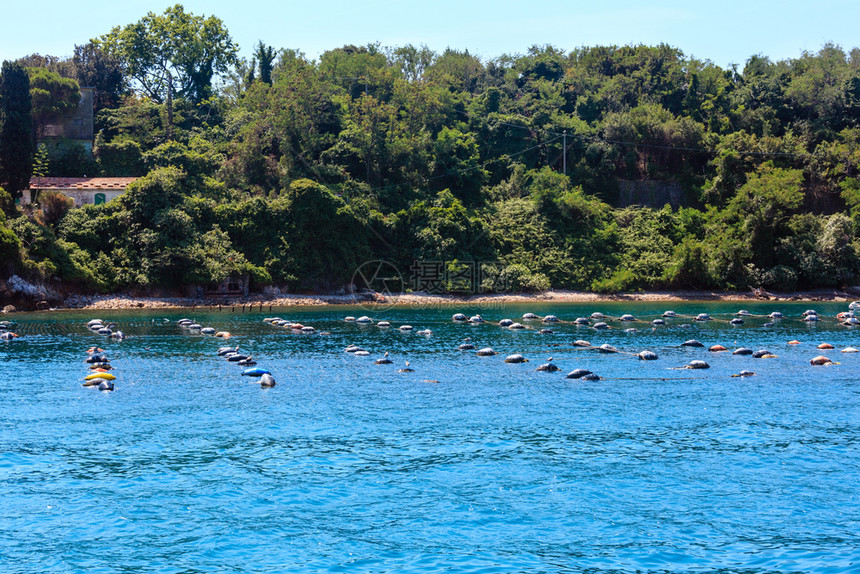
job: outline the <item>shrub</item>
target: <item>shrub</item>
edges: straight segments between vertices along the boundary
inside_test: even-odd
[[[95,149],[100,172],[105,176],[125,177],[140,176],[144,175],[145,171],[142,148],[138,142],[127,139],[119,139],[106,143],[99,143]]]
[[[17,215],[17,209],[14,200],[10,194],[0,187],[0,214],[5,220],[5,216],[13,217]]]
[[[17,236],[11,229],[4,227],[0,227],[0,266],[10,266],[20,263],[20,242]]]
[[[625,268],[618,268],[609,278],[598,279],[591,283],[590,290],[601,293],[616,293],[629,290],[634,284],[636,280],[636,275],[631,269]]]
[[[47,146],[48,158],[48,171],[50,176],[61,177],[79,177],[94,176],[98,170],[97,164],[87,149],[79,143],[73,140],[64,138],[50,142]]]
[[[520,264],[514,264],[506,266],[500,275],[500,285],[502,289],[511,292],[532,292],[545,291],[551,288],[550,282],[547,276],[542,273],[533,273],[527,266]]]
[[[818,238],[816,249],[823,268],[822,276],[827,278],[829,285],[841,286],[854,280],[860,270],[860,260],[854,246],[855,237],[853,223],[850,217],[843,214],[837,213],[828,218],[824,227],[823,234]]]
[[[705,250],[702,243],[693,239],[686,239],[675,248],[672,260],[664,273],[663,278],[667,284],[673,287],[693,288],[711,285],[712,281],[705,257]]]
[[[44,191],[39,194],[38,202],[42,211],[45,223],[51,225],[55,224],[63,218],[74,205],[74,200],[59,192],[51,191]]]

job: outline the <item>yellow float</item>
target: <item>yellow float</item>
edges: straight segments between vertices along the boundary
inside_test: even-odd
[[[94,374],[87,375],[84,380],[90,380],[98,378],[103,379],[111,380],[115,380],[116,378],[115,376],[109,373],[92,373]]]

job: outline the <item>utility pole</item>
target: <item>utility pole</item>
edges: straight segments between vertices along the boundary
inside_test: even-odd
[[[566,176],[567,169],[566,164],[566,152],[567,146],[566,142],[567,136],[567,130],[564,130],[563,135],[563,174]]]

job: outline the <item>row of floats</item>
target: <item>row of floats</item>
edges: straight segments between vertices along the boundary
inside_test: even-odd
[[[205,327],[188,318],[184,318],[177,321],[177,323],[181,328],[186,329],[191,332],[198,332],[205,335],[210,335],[219,338],[229,339],[231,337],[231,333],[226,331],[218,331],[212,327]]]
[[[96,347],[90,347],[86,352],[88,356],[85,361],[90,372],[84,378],[83,386],[101,391],[114,391],[115,387],[114,383],[116,376],[110,372],[113,368],[108,357],[104,353],[103,349]]]
[[[261,388],[273,388],[277,383],[269,370],[254,367],[258,364],[251,355],[240,352],[239,346],[225,346],[220,348],[216,351],[216,355],[229,362],[245,368],[242,373],[243,376],[253,376],[260,377],[257,382]],[[190,319],[184,318],[177,321],[178,325],[189,332],[198,332],[202,334],[224,339],[229,339],[233,336],[227,331],[217,331],[211,327],[205,327],[197,323]]]
[[[264,318],[263,321],[273,326],[278,327],[297,333],[312,334],[316,333],[316,329],[314,327],[301,324],[301,323],[289,321],[278,317],[271,318]]]
[[[108,337],[117,340],[122,340],[126,338],[126,335],[120,330],[113,331],[117,325],[114,323],[106,323],[100,319],[91,319],[87,324],[87,328],[94,333]]]
[[[108,358],[98,346],[87,350],[90,373],[85,377],[84,386],[106,391],[113,391],[115,376],[109,372],[112,368]],[[567,323],[591,327],[598,330],[611,328],[606,321],[629,323],[638,321],[631,313],[613,317],[595,311],[588,317],[578,317],[572,321],[562,321],[555,315],[549,314],[542,317],[532,313],[526,313],[521,317],[524,322],[540,321],[545,324]],[[263,388],[275,387],[276,382],[270,371],[255,367],[257,363],[251,355],[241,353],[238,346],[218,348],[217,356],[245,368],[241,375],[259,377],[257,383]],[[573,341],[574,347],[593,350],[601,353],[629,355],[645,361],[658,360],[658,355],[649,349],[635,353],[622,351],[609,344],[596,346],[585,340]],[[118,340],[126,338],[122,331],[114,331],[115,324],[92,318],[86,325],[92,332]],[[185,330],[226,339],[231,337],[230,333],[203,326],[190,319],[181,319],[176,323]],[[262,319],[268,324],[297,333],[313,334],[317,331],[313,327],[275,317]],[[715,320],[709,314],[683,315],[670,310],[650,322],[654,327],[666,324],[666,319],[687,318],[700,322]],[[786,317],[778,310],[766,315],[756,315],[741,309],[728,322],[734,325],[744,324],[744,317],[768,318],[773,321],[781,320]],[[852,302],[848,311],[837,314],[836,319],[843,325],[852,326],[860,323],[854,312],[860,309],[860,304]],[[777,358],[767,349],[754,350],[741,347],[730,352],[735,355],[748,355],[758,359]],[[478,349],[468,339],[457,347],[461,351],[474,350],[477,356],[486,357],[498,354],[490,347]],[[391,328],[390,321],[375,321],[367,316],[356,317],[348,316],[345,321],[364,325],[373,324],[380,328]],[[570,379],[589,380],[602,380],[599,376],[586,369],[575,369],[565,376]],[[488,322],[479,314],[468,316],[462,313],[452,315],[452,322],[480,324]],[[17,336],[11,330],[15,325],[11,321],[0,322],[0,337],[9,340]],[[526,324],[510,319],[503,319],[497,323],[501,327],[513,330],[526,329]],[[550,357],[535,369],[541,372],[556,372],[561,370]],[[678,369],[706,369],[710,366],[705,360],[695,359]],[[345,352],[358,356],[369,356],[370,352],[354,344],[346,347]],[[505,363],[525,363],[530,360],[516,352],[503,358]],[[822,355],[810,359],[810,364],[817,366],[839,364]],[[810,308],[800,316],[803,321],[813,323],[820,320],[818,313]],[[705,347],[699,340],[692,339],[680,343],[681,347]],[[373,363],[381,365],[393,363],[387,353]],[[721,345],[713,345],[707,349],[714,353],[730,351]],[[399,372],[414,372],[407,360]],[[753,371],[742,371],[734,376],[743,377],[755,375]],[[413,326],[406,324],[397,327],[401,331],[413,331]],[[848,347],[840,351],[844,353],[856,353],[859,349]],[[430,328],[416,331],[420,335],[432,335]],[[822,350],[834,349],[832,345],[824,343],[817,347]],[[540,333],[553,333],[550,328],[541,328]],[[794,339],[789,345],[801,344]]]
[[[356,318],[348,315],[344,320],[347,322],[353,322],[359,324],[373,324],[373,320],[367,316],[363,316]],[[413,331],[414,327],[411,325],[405,324],[398,327],[399,330],[404,332]],[[375,324],[380,328],[390,328],[391,326],[390,322],[386,321],[380,321]],[[432,330],[428,329],[417,330],[416,333],[422,335],[429,336],[433,334]]]
[[[573,343],[574,347],[595,351],[606,354],[619,354],[628,355],[643,360],[650,361],[659,359],[657,354],[650,350],[644,350],[637,353],[626,352],[608,344],[596,346],[584,340],[578,340]],[[766,359],[777,358],[777,355],[766,349],[755,350],[743,347],[734,349],[731,353],[738,356],[750,356],[756,359]],[[461,351],[475,351],[475,355],[481,357],[496,356],[498,353],[490,347],[478,349],[468,340],[457,347]],[[590,371],[582,369],[576,369],[567,374],[567,379],[602,380],[599,376]],[[534,370],[541,372],[556,372],[561,370],[553,361],[553,357],[549,358]],[[676,369],[707,369],[711,366],[704,360],[696,359]],[[345,348],[345,352],[357,356],[369,356],[370,352],[354,343]],[[518,353],[505,356],[504,362],[511,364],[528,363],[529,359]],[[832,365],[839,364],[824,356],[820,355],[810,360],[810,364],[817,366]],[[680,347],[705,348],[704,344],[697,340],[693,339],[682,342]],[[729,352],[729,349],[721,345],[713,345],[707,349],[712,353]],[[384,357],[373,362],[378,365],[393,363],[386,352]],[[751,371],[745,370],[733,376],[744,377],[756,375]],[[824,342],[817,347],[822,350],[834,349],[833,345]],[[860,351],[853,347],[847,347],[840,352],[847,353],[856,353]],[[400,372],[412,372],[407,361],[405,370],[400,368]],[[800,345],[799,340],[788,341],[788,345]]]
[[[625,323],[642,322],[631,314],[623,314],[617,317],[611,317],[599,312],[594,312],[588,317],[578,317],[571,321],[562,321],[555,315],[550,314],[542,317],[532,313],[525,313],[522,317],[523,321],[539,321],[545,323],[565,323],[583,326],[590,326],[598,330],[611,328],[607,321],[613,321]],[[705,322],[717,320],[708,313],[700,313],[696,315],[684,315],[671,310],[664,311],[661,317],[650,321],[652,326],[666,325],[666,319],[687,319],[697,322]],[[775,311],[765,315],[755,315],[746,310],[739,310],[734,317],[725,321],[733,325],[741,325],[745,323],[744,318],[764,318],[776,321],[787,318],[782,312]],[[860,318],[856,317],[854,310],[860,308],[856,303],[852,303],[848,311],[838,313],[835,317],[836,321],[846,326],[860,325]],[[452,316],[453,322],[478,324],[488,322],[479,314],[468,316],[463,313],[457,313]],[[497,325],[514,330],[527,328],[525,324],[509,319],[502,319]],[[801,320],[808,323],[818,322],[821,318],[815,310],[810,309],[803,312],[801,316]],[[346,321],[363,322],[367,323],[372,322],[366,317],[356,319],[347,316]]]
[[[524,322],[537,321],[547,324],[566,323],[591,327],[598,330],[611,328],[606,321],[632,323],[638,320],[632,315],[627,313],[615,318],[596,312],[587,317],[579,317],[572,321],[563,321],[551,314],[542,317],[532,313],[526,313],[521,317]],[[593,350],[601,353],[630,355],[641,360],[651,361],[659,358],[655,352],[648,350],[633,353],[622,351],[609,344],[596,346],[585,340],[578,340],[573,343],[574,347]],[[666,319],[687,318],[700,322],[716,320],[709,314],[683,315],[670,310],[650,322],[653,326],[666,325]],[[766,315],[754,315],[746,310],[740,310],[727,322],[734,325],[744,324],[744,317],[766,318],[775,321],[786,319],[782,312],[775,311]],[[768,349],[755,350],[741,347],[731,351],[732,355],[747,356],[757,359],[778,358]],[[842,325],[851,326],[860,324],[854,313],[860,307],[859,303],[852,303],[848,311],[837,314],[836,318]],[[458,346],[458,350],[465,351],[474,350],[477,356],[485,357],[498,355],[491,347],[476,349],[468,337],[465,342]],[[468,316],[463,313],[456,313],[451,318],[456,323],[482,324],[488,322],[479,314]],[[357,317],[347,316],[343,321],[366,325],[373,324],[381,328],[392,327],[388,321],[375,322],[368,316]],[[565,376],[570,379],[591,380],[602,380],[599,376],[587,369],[575,369]],[[525,324],[508,319],[502,319],[496,325],[513,330],[528,329]],[[695,359],[677,369],[707,369],[711,366],[705,360]],[[812,366],[822,366],[840,364],[820,354],[809,361]],[[535,369],[541,372],[556,372],[560,370],[551,357]],[[819,321],[819,314],[810,308],[801,315],[803,322],[812,323]],[[368,351],[354,344],[346,347],[345,352],[358,356],[369,356]],[[514,364],[530,361],[520,353],[505,356],[504,362]],[[700,341],[693,339],[682,342],[681,347],[705,347]],[[712,353],[729,352],[728,348],[721,345],[713,345],[707,349]],[[391,364],[387,351],[384,358],[375,360],[375,364]],[[746,377],[756,375],[753,371],[743,370],[734,377]],[[823,343],[817,346],[819,350],[835,349],[831,344]],[[845,347],[841,353],[860,353],[855,347]],[[541,328],[538,333],[545,334],[554,333],[550,328]],[[410,331],[414,328],[409,325],[401,325],[399,330]],[[788,345],[799,345],[799,340],[788,341]],[[417,333],[433,334],[428,329]],[[413,369],[400,369],[407,372]]]
[[[113,369],[109,358],[101,348],[93,346],[86,351],[87,357],[85,361],[90,372],[84,378],[83,386],[102,391],[114,391],[116,376],[109,372]],[[91,319],[86,324],[87,328],[95,334],[101,335],[117,341],[125,340],[126,336],[121,330],[114,330],[117,324],[110,322],[106,322],[101,319]]]
[[[276,382],[270,371],[260,368],[252,368],[257,364],[251,355],[244,354],[239,351],[239,346],[233,347],[223,347],[219,348],[216,354],[229,362],[233,362],[240,366],[249,367],[243,370],[242,376],[251,376],[260,377],[257,383],[263,388],[270,388],[275,386]]]

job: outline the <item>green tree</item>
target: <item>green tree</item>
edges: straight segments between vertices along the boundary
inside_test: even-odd
[[[0,189],[0,223],[5,222],[6,218],[6,214],[13,214],[16,210],[14,201],[10,194],[5,191],[1,186]]]
[[[47,124],[59,122],[68,113],[76,109],[80,101],[80,93],[78,84],[75,80],[61,76],[44,68],[28,68],[32,106],[32,116],[38,138],[44,136],[43,131]]]
[[[607,115],[602,124],[604,135],[607,139],[620,142],[643,143],[641,147],[619,146],[618,155],[620,159],[618,163],[619,175],[633,179],[644,177],[658,179],[666,179],[671,173],[676,178],[688,170],[700,171],[707,157],[692,150],[701,147],[704,134],[703,126],[687,117],[676,117],[666,109],[656,104],[644,104],[623,113],[614,113]]]
[[[27,68],[42,68],[66,78],[74,79],[75,75],[75,65],[71,58],[61,58],[50,55],[43,55],[36,53],[17,59],[16,62]]]
[[[199,238],[190,248],[188,253],[191,263],[185,279],[190,282],[199,284],[218,283],[233,275],[237,275],[246,272],[249,265],[243,255],[235,250],[227,233],[223,231],[216,225],[209,231],[203,234]]]
[[[370,93],[378,99],[384,99],[384,94],[380,93],[373,85],[381,70],[385,70],[390,66],[386,57],[381,51],[378,44],[369,44],[365,46],[358,46],[350,45],[324,52],[320,57],[318,68],[319,74],[327,80],[346,89],[352,98],[358,98],[361,93]]]
[[[37,148],[34,159],[33,170],[32,176],[37,177],[46,177],[49,173],[49,166],[50,162],[47,147],[44,143],[40,143]]]
[[[561,79],[564,73],[564,54],[552,46],[531,46],[527,55],[520,58],[516,61],[514,68],[518,73],[517,82],[521,87],[534,80],[544,80],[555,82]]]
[[[829,284],[842,287],[855,280],[860,269],[860,258],[854,245],[855,237],[854,228],[852,220],[844,214],[838,213],[827,218],[823,231],[817,241],[816,250],[822,269],[821,278]]]
[[[477,93],[486,81],[486,69],[480,59],[467,50],[462,52],[448,48],[442,55],[438,56],[426,70],[424,76],[434,81],[450,86],[458,91]]]
[[[258,81],[248,89],[238,106],[228,112],[225,128],[232,137],[226,161],[222,167],[221,176],[229,185],[243,189],[258,188],[267,192],[277,188],[282,177],[288,181],[305,177],[320,178],[320,154],[332,145],[340,128],[337,103],[333,92],[341,90],[331,84],[320,81],[309,62],[299,57],[284,59],[284,54],[275,74],[272,87]]]
[[[23,190],[29,188],[34,152],[32,108],[29,78],[26,71],[20,64],[4,61],[0,75],[0,185],[14,198],[21,198]]]
[[[432,64],[436,57],[435,53],[425,46],[418,48],[411,44],[393,49],[389,56],[395,66],[400,68],[401,75],[410,83],[414,83],[423,79],[424,73],[427,69]]]
[[[407,254],[407,259],[453,261],[479,261],[486,258],[490,253],[488,242],[483,223],[466,209],[463,203],[445,188],[437,194],[432,200],[416,202],[406,211],[398,213],[396,224],[400,229],[405,243],[410,246],[412,252]]]
[[[185,12],[182,5],[177,4],[160,15],[150,12],[138,22],[122,27],[116,27],[97,42],[108,54],[121,62],[126,75],[133,79],[139,89],[146,95],[158,103],[169,102],[174,96],[187,98],[196,103],[211,96],[213,76],[220,74],[226,74],[231,64],[235,63],[238,49],[220,19],[214,16],[207,17]]]
[[[480,164],[477,144],[472,133],[465,134],[455,129],[445,127],[438,135],[434,145],[435,162],[433,168],[433,182],[435,188],[443,188],[450,187],[458,197],[468,205],[473,205],[480,202],[480,190],[487,177],[487,173]]]
[[[292,274],[299,279],[299,286],[306,288],[317,288],[334,284],[344,285],[358,266],[370,259],[366,231],[350,208],[340,199],[323,186],[306,179],[300,179],[292,183],[284,193],[290,212],[285,241],[294,264]]]
[[[48,157],[48,168],[47,175],[57,177],[83,177],[96,175],[97,165],[90,153],[80,142],[66,138],[60,138],[48,142],[46,146]]]
[[[94,103],[96,111],[106,108],[112,108],[118,106],[125,89],[126,79],[123,74],[120,61],[115,57],[109,55],[95,41],[91,41],[86,44],[75,46],[73,59],[76,77],[80,86],[95,88]]]
[[[139,143],[129,139],[119,138],[108,143],[100,142],[95,148],[99,171],[104,176],[114,177],[131,176],[145,176],[146,170],[144,166],[143,153]]]
[[[690,289],[700,288],[709,286],[711,279],[707,267],[706,250],[702,243],[692,238],[687,238],[675,248],[671,263],[666,268],[662,277],[670,287]]]
[[[750,248],[753,264],[760,268],[769,268],[775,264],[775,243],[786,231],[785,226],[792,212],[799,207],[804,198],[801,189],[804,174],[799,170],[792,170],[775,168],[769,163],[764,165],[755,173],[751,174],[727,207],[727,215],[740,222],[740,229]]]
[[[266,46],[261,40],[254,49],[254,57],[257,62],[259,69],[259,78],[261,82],[268,84],[272,84],[272,77],[273,65],[276,55],[274,48],[270,46]]]
[[[20,242],[16,234],[10,229],[4,225],[0,225],[0,273],[3,273],[7,277],[11,275],[15,266],[20,260]]]

